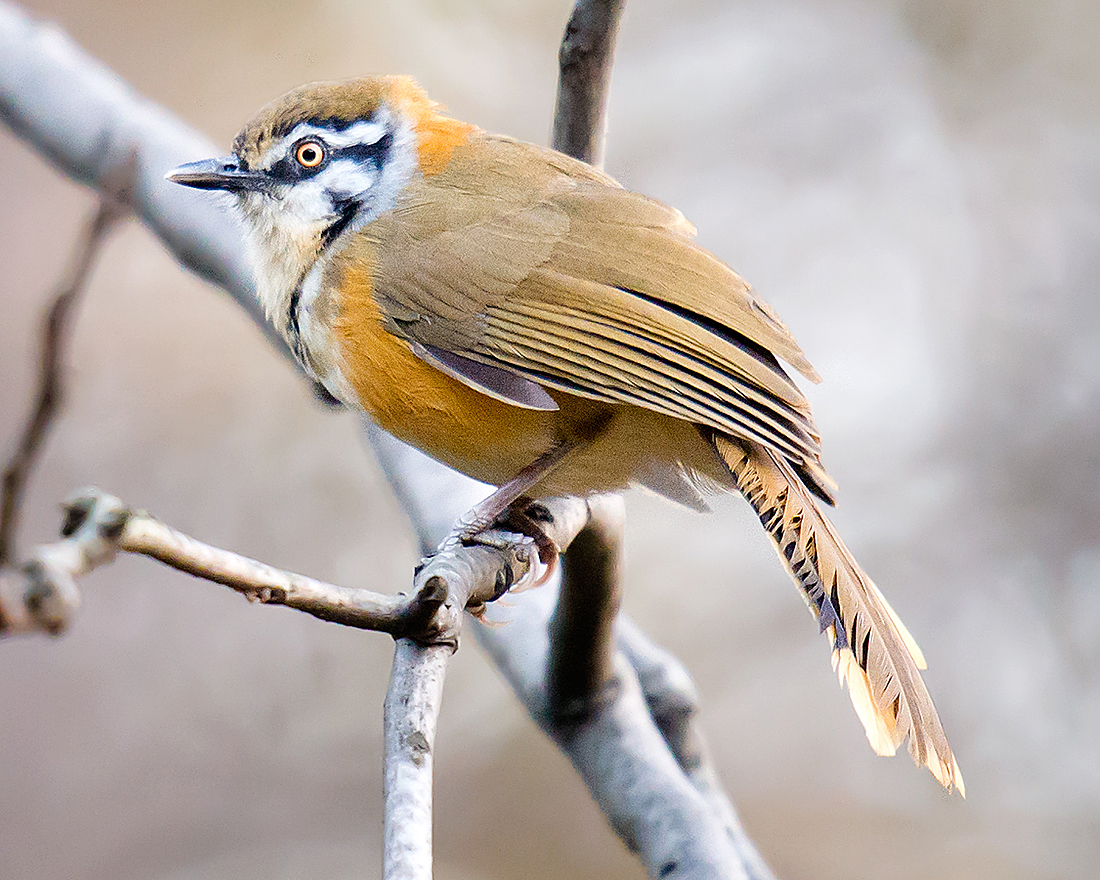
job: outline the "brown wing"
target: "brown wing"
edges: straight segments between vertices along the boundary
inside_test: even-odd
[[[805,399],[778,362],[776,354],[814,380],[816,375],[786,328],[733,271],[689,240],[694,231],[677,211],[625,190],[599,172],[551,151],[485,135],[456,153],[447,171],[413,184],[397,209],[371,224],[362,234],[379,243],[375,295],[392,331],[416,344],[516,373],[534,383],[601,400],[634,404],[761,443],[798,463],[819,461],[819,442]]]

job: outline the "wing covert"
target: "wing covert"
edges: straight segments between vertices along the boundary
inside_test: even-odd
[[[759,442],[795,461],[819,461],[819,441],[806,400],[777,360],[777,355],[813,379],[817,377],[787,330],[736,273],[690,241],[694,231],[680,213],[593,174],[571,174],[570,159],[549,167],[538,148],[497,139],[492,144],[517,152],[483,180],[447,171],[412,185],[404,203],[363,230],[378,255],[374,295],[387,319],[387,328],[424,350],[456,354],[449,364],[471,362],[514,372],[522,380],[604,401],[633,404]],[[523,182],[525,154],[539,166],[536,186]]]

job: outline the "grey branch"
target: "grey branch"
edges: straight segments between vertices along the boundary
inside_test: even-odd
[[[452,648],[444,645],[421,645],[409,639],[396,641],[390,681],[384,705],[384,785],[383,880],[432,880],[432,787],[434,742],[447,664]]]
[[[386,633],[430,645],[457,646],[463,610],[482,611],[486,602],[501,592],[500,585],[520,582],[532,572],[538,557],[530,541],[517,541],[511,536],[486,533],[486,543],[440,551],[418,571],[410,596],[387,596],[364,589],[342,587],[276,568],[241,555],[203,543],[93,487],[73,494],[63,505],[65,514],[61,541],[34,549],[22,572],[28,583],[19,602],[9,600],[8,627],[0,626],[0,635],[38,629],[56,633],[64,629],[75,606],[75,579],[112,560],[119,551],[145,555],[185,573],[229,587],[255,602],[289,607],[337,624]],[[584,502],[564,498],[553,507],[561,513],[553,536],[567,546],[585,521],[578,511]]]
[[[384,779],[385,793],[383,861],[383,880],[432,880],[432,765],[434,740],[448,658],[457,644],[462,607],[480,614],[487,603],[524,576],[537,576],[538,554],[533,542],[490,532],[479,537],[479,544],[457,550],[449,548],[436,553],[417,574],[416,583],[449,598],[443,608],[452,611],[442,621],[454,625],[450,631],[441,631],[432,644],[423,645],[408,637],[397,641],[384,710],[385,763]],[[587,504],[579,499],[555,499],[546,503],[550,518],[545,531],[559,546],[567,547],[588,521]]]
[[[547,626],[554,598],[550,591],[530,591],[522,595],[523,606],[508,615],[509,625],[477,630],[481,642],[521,698],[530,714],[569,757],[620,837],[637,853],[652,878],[765,878],[771,875],[754,873],[738,853],[739,838],[725,824],[706,797],[681,770],[651,716],[637,676],[621,652],[615,656],[612,684],[607,698],[592,717],[580,724],[556,721],[550,716],[544,686],[548,651]]]
[[[232,216],[202,194],[165,182],[163,173],[183,162],[221,153],[208,139],[159,106],[138,95],[114,73],[79,50],[53,25],[35,20],[13,5],[0,1],[0,119],[70,177],[105,193],[112,170],[137,159],[129,207],[183,265],[229,292],[278,346],[286,348],[264,320],[253,292],[252,276],[241,246],[241,232]]]
[[[68,175],[101,189],[108,171],[132,151],[139,159],[132,207],[184,265],[226,289],[270,336],[252,296],[252,285],[235,222],[212,201],[161,181],[162,173],[180,162],[218,153],[206,139],[163,110],[146,101],[53,28],[38,23],[0,0],[0,117]],[[508,677],[528,709],[571,758],[617,830],[638,851],[651,877],[770,877],[739,827],[715,807],[713,791],[699,782],[713,773],[685,773],[677,759],[687,754],[680,745],[671,750],[650,709],[673,676],[650,672],[641,683],[628,657],[642,656],[641,648],[615,656],[616,695],[586,724],[569,727],[551,725],[544,700],[548,651],[546,625],[555,591],[544,588],[517,595],[509,626],[476,628],[479,640]],[[484,488],[440,466],[373,428],[369,436],[418,532],[422,547],[431,548],[446,534],[454,520],[485,492]],[[50,545],[62,554],[108,550],[91,539],[79,549],[71,544]],[[62,570],[79,572],[96,559],[61,559]],[[649,644],[640,634],[628,635],[619,621],[618,644]],[[574,116],[559,99],[559,118]],[[689,688],[681,694],[686,705],[695,706]],[[644,692],[645,683],[666,682]],[[592,106],[603,107],[602,84],[599,98]],[[398,663],[393,674],[404,674]]]

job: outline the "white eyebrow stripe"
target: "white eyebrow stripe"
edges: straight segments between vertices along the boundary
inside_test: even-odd
[[[345,129],[339,131],[306,123],[300,123],[286,136],[285,141],[292,143],[309,136],[316,136],[335,149],[354,145],[378,143],[387,133],[387,127],[384,123],[366,120],[355,123]]]

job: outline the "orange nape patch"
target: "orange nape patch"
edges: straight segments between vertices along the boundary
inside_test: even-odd
[[[449,163],[453,150],[464,143],[476,127],[440,114],[441,105],[431,100],[415,81],[407,77],[394,77],[391,82],[391,96],[395,103],[402,107],[411,120],[418,143],[418,153],[421,170],[424,175],[429,176],[442,172]]]
[[[495,400],[446,375],[416,356],[406,341],[384,330],[382,313],[372,295],[373,261],[370,246],[362,245],[348,249],[334,259],[330,282],[338,292],[338,314],[333,329],[343,362],[343,373],[365,411],[386,431],[467,475],[494,485],[500,485],[552,446],[556,438],[557,413],[524,409]]]

